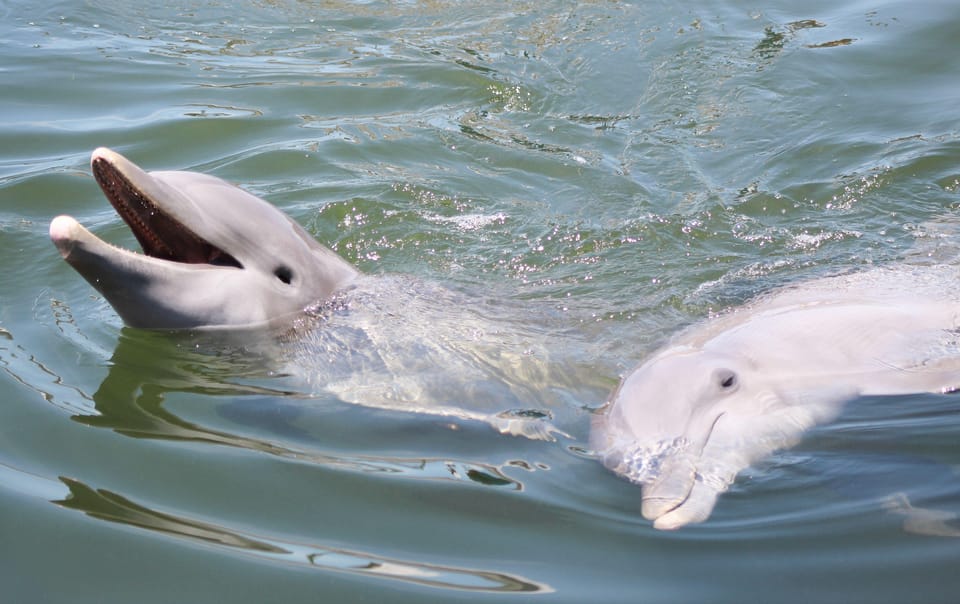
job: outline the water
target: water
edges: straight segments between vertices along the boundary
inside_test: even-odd
[[[545,601],[952,601],[959,587],[960,540],[935,534],[957,530],[960,510],[960,409],[954,397],[933,395],[856,400],[837,421],[741,476],[705,525],[657,533],[639,516],[639,492],[583,453],[589,415],[628,369],[679,328],[786,282],[895,261],[932,238],[930,222],[957,216],[960,169],[957,10],[948,2],[796,3],[281,3],[181,3],[146,7],[122,3],[8,3],[3,6],[0,112],[0,381],[0,581],[3,602],[200,601],[478,601],[535,595]],[[502,330],[529,330],[531,313],[553,326],[551,358],[591,377],[579,388],[558,388],[552,398],[572,438],[549,442],[502,436],[481,423],[353,406],[316,390],[244,346],[210,346],[189,337],[124,330],[114,313],[59,257],[45,235],[51,217],[68,212],[103,236],[130,247],[135,243],[88,176],[89,152],[109,145],[149,169],[193,169],[224,177],[273,202],[366,273],[404,275],[502,302]]]

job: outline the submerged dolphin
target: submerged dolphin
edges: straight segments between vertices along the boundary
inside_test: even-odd
[[[795,444],[806,429],[836,417],[843,403],[859,396],[954,392],[960,385],[960,271],[955,267],[907,267],[817,280],[764,297],[746,307],[689,329],[626,376],[603,412],[594,418],[590,443],[609,469],[642,486],[642,514],[661,530],[705,520],[710,515],[718,495],[730,486],[738,472],[772,451]]]
[[[50,223],[49,236],[65,260],[104,296],[128,326],[146,328],[233,328],[265,325],[321,302],[353,281],[359,272],[336,254],[315,241],[303,228],[270,204],[218,178],[203,174],[179,171],[145,172],[120,154],[101,147],[91,154],[92,173],[105,195],[142,245],[143,255],[105,243],[69,216],[58,216]]]

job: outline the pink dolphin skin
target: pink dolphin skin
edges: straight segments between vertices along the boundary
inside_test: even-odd
[[[757,299],[749,305],[689,329],[628,374],[592,426],[591,444],[609,469],[641,486],[642,514],[659,529],[673,529],[709,518],[718,497],[744,468],[774,451],[794,445],[809,427],[834,419],[844,403],[859,396],[951,392],[960,387],[960,292],[956,287],[960,271],[956,266],[902,266],[806,282]]]

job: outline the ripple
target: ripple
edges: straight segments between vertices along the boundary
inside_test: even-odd
[[[42,400],[70,413],[88,412],[93,397],[86,393],[80,388],[69,384],[51,367],[38,357],[16,343],[11,332],[0,329],[0,371],[4,372],[16,383],[39,396]]]
[[[64,508],[81,511],[91,517],[214,546],[238,550],[268,561],[329,571],[363,575],[375,578],[406,582],[433,588],[500,593],[548,593],[554,591],[549,585],[505,572],[483,569],[448,566],[384,556],[340,547],[289,541],[256,534],[224,525],[198,520],[180,512],[162,511],[134,501],[115,491],[95,488],[75,479],[60,476],[60,481],[70,490],[66,496],[51,502]]]

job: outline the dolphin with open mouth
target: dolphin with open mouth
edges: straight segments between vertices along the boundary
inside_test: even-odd
[[[271,204],[214,176],[184,171],[145,171],[111,149],[98,148],[91,154],[92,173],[106,197],[140,242],[143,254],[123,249],[102,240],[68,216],[58,216],[50,223],[49,236],[65,260],[104,296],[128,326],[143,328],[235,328],[265,326],[294,315],[347,287],[360,273],[332,251],[315,241],[303,228]]]
[[[271,204],[216,177],[190,171],[144,171],[113,150],[99,148],[92,153],[92,172],[102,191],[141,244],[142,253],[119,248],[98,238],[68,215],[56,217],[50,224],[49,235],[65,260],[104,296],[128,326],[157,329],[192,329],[225,331],[265,326],[282,328],[275,353],[285,372],[301,376],[309,387],[335,395],[343,401],[371,407],[485,422],[504,433],[548,440],[563,432],[552,424],[552,388],[566,380],[577,386],[591,383],[590,374],[581,379],[571,367],[546,362],[539,329],[504,330],[503,325],[516,318],[516,309],[497,300],[465,305],[466,297],[443,286],[400,275],[364,276]]]

